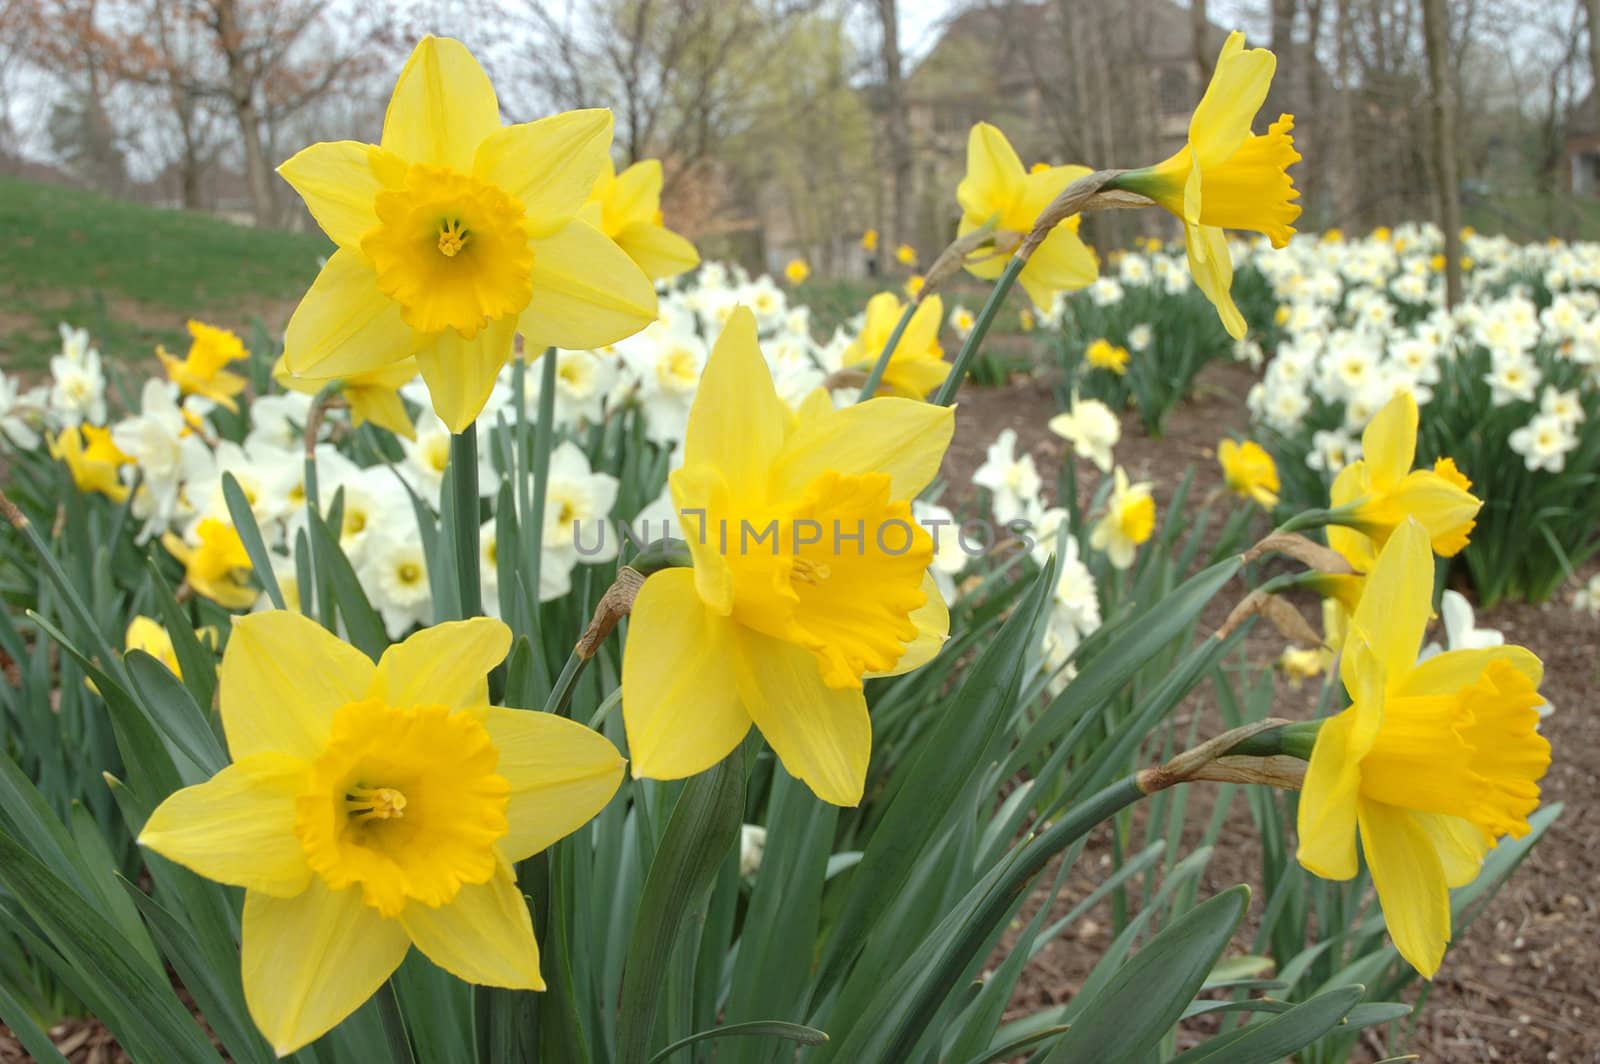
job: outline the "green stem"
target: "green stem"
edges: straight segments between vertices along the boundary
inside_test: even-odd
[[[1247,756],[1264,757],[1285,755],[1309,761],[1318,734],[1325,719],[1296,722],[1261,732],[1242,741],[1227,750],[1222,756]]]
[[[857,402],[863,402],[873,397],[880,383],[893,354],[919,305],[915,299],[908,301],[899,319],[861,389]]]
[[[533,493],[529,509],[523,516],[529,531],[529,552],[525,559],[528,569],[529,592],[534,598],[535,603],[539,602],[542,562],[544,512],[546,507],[549,458],[553,444],[555,395],[557,375],[557,349],[552,347],[546,349],[541,362],[541,386],[538,403],[537,421],[534,427],[534,454],[526,476],[531,476]]]
[[[544,708],[547,712],[565,716],[579,677],[587,664],[587,660],[574,651],[569,656],[547,700]]]
[[[375,995],[389,1052],[389,1059],[397,1064],[414,1064],[415,1058],[402,1015],[392,979],[385,981]]]
[[[958,389],[970,368],[979,348],[1007,295],[1026,264],[1026,260],[1013,257],[997,280],[986,302],[977,317],[973,327],[956,358],[948,375],[933,399],[936,405],[947,406],[953,403]]]
[[[477,425],[476,421],[451,438],[450,464],[452,475],[455,530],[454,539],[461,619],[466,619],[482,615],[482,592],[479,568],[480,510]]]

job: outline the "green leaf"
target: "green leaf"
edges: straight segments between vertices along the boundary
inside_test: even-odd
[[[151,559],[148,564],[152,575],[153,593],[165,628],[172,642],[174,653],[186,687],[193,692],[195,705],[207,710],[212,706],[216,685],[216,661],[214,652],[201,644],[190,619],[181,608],[155,562]]]
[[[315,562],[321,576],[331,584],[339,613],[352,644],[376,661],[390,643],[381,618],[370,604],[351,564],[340,547],[336,536],[322,518],[313,513],[307,515],[313,541]]]
[[[663,991],[663,975],[676,945],[699,910],[726,854],[737,844],[744,811],[746,760],[743,746],[708,771],[693,777],[685,784],[668,821],[662,841],[649,868],[629,944],[622,986],[617,1031],[617,1064],[643,1064]]]
[[[92,905],[23,848],[8,833],[0,832],[0,877],[23,910],[38,924],[63,959],[83,977],[78,985],[92,995],[86,1003],[112,1031],[132,1058],[176,1064],[218,1061],[217,1054],[167,981],[165,972],[144,962],[139,951]]]
[[[220,771],[228,762],[228,757],[205,715],[195,703],[188,689],[165,665],[144,651],[133,650],[125,653],[124,660],[130,679],[153,723],[208,776]]]
[[[1353,985],[1325,991],[1263,1022],[1257,1022],[1211,1039],[1174,1058],[1172,1064],[1274,1064],[1306,1047],[1339,1025],[1365,992],[1361,985]]]
[[[1243,885],[1224,891],[1177,918],[1124,965],[1109,982],[1084,1005],[1075,1022],[1047,1056],[1043,1064],[1065,1064],[1072,1061],[1129,1061],[1141,1059],[1158,1045],[1203,984],[1242,918],[1250,893]]]
[[[21,1003],[4,985],[0,983],[0,1022],[4,1023],[36,1064],[68,1064],[66,1058],[60,1053],[44,1031],[36,1023]]]
[[[252,565],[256,578],[276,609],[285,609],[285,600],[277,581],[270,554],[263,540],[252,509],[232,472],[224,472],[221,479],[223,495],[233,523]]]
[[[693,1044],[709,1040],[734,1037],[771,1037],[783,1039],[807,1046],[825,1044],[828,1040],[827,1034],[818,1029],[799,1024],[780,1021],[751,1021],[742,1023],[731,1024],[696,1033],[669,1045],[650,1057],[648,1064],[661,1064],[678,1051]]]

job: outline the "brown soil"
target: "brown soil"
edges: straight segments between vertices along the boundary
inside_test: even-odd
[[[1509,602],[1479,613],[1479,623],[1503,630],[1508,642],[1526,645],[1546,662],[1543,692],[1556,711],[1541,726],[1552,745],[1554,759],[1542,786],[1545,802],[1565,802],[1565,812],[1480,918],[1456,938],[1434,982],[1414,1032],[1371,1030],[1356,1051],[1358,1061],[1414,1052],[1422,1061],[1600,1061],[1600,991],[1593,977],[1600,963],[1600,820],[1594,806],[1600,787],[1590,755],[1600,749],[1600,720],[1592,710],[1600,669],[1600,623],[1569,608],[1566,590],[1543,607]],[[1194,499],[1222,487],[1214,451],[1218,438],[1247,428],[1244,397],[1254,377],[1248,367],[1221,363],[1201,374],[1195,397],[1172,413],[1163,439],[1146,438],[1136,419],[1126,415],[1117,456],[1132,478],[1152,480],[1159,506],[1191,465],[1195,468]],[[958,500],[970,494],[968,479],[994,437],[1006,427],[1018,432],[1018,449],[1033,455],[1050,494],[1068,446],[1044,427],[1058,409],[1047,381],[1019,375],[1002,389],[964,388],[946,471]],[[1112,938],[1109,906],[1104,904],[1034,958],[1011,1005],[1017,1016],[1068,1001]],[[1236,799],[1202,883],[1201,897],[1237,882],[1259,884],[1259,854],[1252,819],[1242,799]],[[1110,873],[1110,845],[1102,833],[1085,852],[1055,907],[1062,913]],[[1296,690],[1279,680],[1273,714],[1297,719],[1311,716],[1315,683]],[[1202,737],[1219,730],[1209,689],[1201,688],[1175,716],[1182,727],[1197,713]],[[1285,644],[1268,626],[1258,625],[1245,642],[1252,663],[1268,668]],[[1197,839],[1213,809],[1212,785],[1196,785],[1187,799],[1188,835]],[[1216,626],[1243,590],[1241,585],[1225,590],[1201,621]],[[1085,503],[1097,471],[1080,461],[1080,493]],[[1210,1033],[1198,1023],[1181,1044]],[[1263,901],[1258,891],[1246,931]],[[1249,935],[1242,931],[1235,944],[1243,950]]]

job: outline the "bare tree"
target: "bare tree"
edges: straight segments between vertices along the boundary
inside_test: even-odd
[[[1448,50],[1448,22],[1444,0],[1422,0],[1424,30],[1429,76],[1433,130],[1433,152],[1438,184],[1438,223],[1443,231],[1445,248],[1446,307],[1453,307],[1461,299],[1461,227],[1456,132],[1456,97]]]
[[[885,164],[890,177],[887,210],[879,225],[885,242],[892,245],[907,239],[907,223],[913,162],[903,88],[903,71],[899,35],[898,6],[896,0],[871,0],[880,35],[881,76],[884,123]]]

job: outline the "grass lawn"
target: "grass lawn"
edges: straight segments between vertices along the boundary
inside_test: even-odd
[[[58,321],[88,328],[103,355],[134,360],[149,358],[158,342],[179,353],[188,346],[183,322],[191,316],[241,331],[258,317],[279,328],[318,270],[318,259],[333,249],[321,235],[249,229],[205,214],[146,207],[63,186],[0,179],[0,302],[0,362],[7,371],[41,368],[59,348]]]

